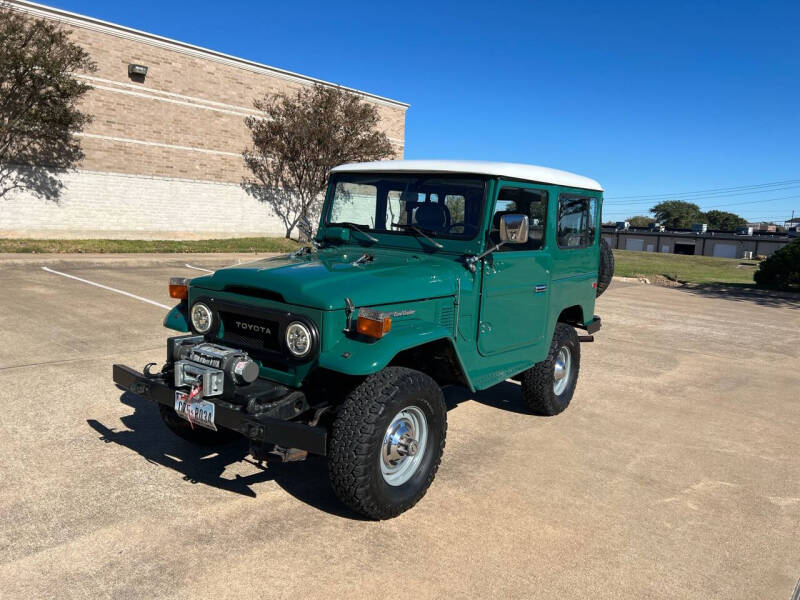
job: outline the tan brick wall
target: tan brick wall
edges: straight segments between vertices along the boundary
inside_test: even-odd
[[[95,119],[85,130],[84,145],[86,156],[81,168],[85,170],[196,178],[214,181],[240,182],[244,171],[241,159],[235,160],[249,143],[249,135],[244,123],[244,117],[255,114],[252,101],[265,95],[292,91],[311,83],[306,78],[185,45],[55,10],[42,11],[16,1],[19,8],[56,21],[71,31],[73,39],[88,51],[97,65],[97,71],[82,76],[93,87],[83,105]],[[381,119],[381,127],[395,145],[398,157],[402,157],[405,121],[405,107],[393,101],[364,95],[364,99],[377,106]],[[128,75],[128,63],[145,64],[149,69],[144,81],[132,81]],[[196,150],[207,151],[202,157]]]
[[[256,114],[252,101],[267,94],[291,91],[312,83],[308,78],[121,27],[62,11],[11,0],[12,5],[35,16],[53,19],[71,31],[74,39],[92,55],[98,70],[79,75],[93,87],[82,105],[95,118],[80,138],[86,157],[76,172],[64,176],[65,189],[60,205],[40,200],[27,193],[16,193],[0,206],[0,237],[133,237],[137,238],[220,237],[284,233],[278,219],[241,189],[240,184],[247,171],[240,156],[250,140],[243,118]],[[362,93],[364,100],[378,107],[382,128],[395,145],[397,158],[403,158],[405,106],[397,102]],[[128,63],[145,64],[149,69],[144,81],[132,81],[128,75]]]

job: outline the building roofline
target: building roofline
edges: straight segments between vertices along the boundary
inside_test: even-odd
[[[69,11],[25,0],[4,0],[11,7],[40,17],[55,19],[73,26],[82,27],[157,46],[216,61],[261,73],[267,72],[273,75],[307,85],[314,84],[340,88],[359,95],[375,102],[407,110],[409,104],[367,92],[249,60],[199,46],[150,33]]]
[[[733,232],[728,232],[708,231],[704,233],[687,230],[679,231],[672,230],[658,231],[653,231],[637,229],[618,229],[608,226],[601,226],[601,233],[610,234],[617,234],[637,236],[680,237],[685,238],[699,238],[744,241],[748,240],[769,241],[785,241],[795,239],[785,234],[773,233],[736,234]]]

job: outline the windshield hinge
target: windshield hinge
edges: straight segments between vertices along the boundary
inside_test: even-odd
[[[351,331],[352,325],[352,317],[355,310],[354,304],[350,298],[346,297],[344,301],[345,303],[346,326],[344,332],[347,333]]]

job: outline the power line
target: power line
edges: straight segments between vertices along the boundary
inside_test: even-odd
[[[716,208],[727,208],[737,206],[741,206],[759,204],[791,199],[800,198],[800,195],[794,195],[768,199],[753,200],[742,202],[721,204],[701,207],[702,212],[703,211]],[[619,206],[613,206],[608,206],[612,211],[621,213],[627,207],[629,210],[625,212],[633,211],[645,211],[644,207],[638,207],[633,205]],[[607,207],[605,201],[603,204],[604,208]],[[648,208],[645,212],[651,212]]]
[[[798,198],[800,198],[800,195],[791,195],[793,196],[788,196],[776,198],[750,201],[738,203],[729,203],[718,205],[712,206],[708,206],[705,208],[716,208],[734,206],[756,204]]]
[[[741,186],[736,186],[724,188],[713,188],[687,192],[678,192],[662,194],[652,194],[608,197],[612,199],[632,199],[636,198],[645,199],[650,199],[668,197],[690,196],[693,195],[720,192],[726,192],[770,187],[800,183],[800,180],[785,180],[781,181]]]
[[[800,185],[787,185],[787,186],[767,188],[750,191],[737,192],[717,194],[708,194],[695,196],[691,197],[677,198],[673,196],[667,196],[663,198],[657,198],[642,200],[609,200],[608,204],[643,204],[656,203],[663,200],[672,199],[683,201],[695,201],[719,198],[732,197],[766,193],[798,188]]]

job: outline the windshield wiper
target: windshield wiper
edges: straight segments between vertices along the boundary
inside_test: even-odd
[[[412,224],[392,223],[392,227],[397,227],[409,230],[423,237],[432,243],[436,247],[439,249],[443,248],[442,244],[437,242],[423,231],[422,229],[417,226]]]
[[[379,240],[364,230],[358,225],[354,223],[350,222],[334,222],[326,224],[329,226],[340,226],[345,227],[349,229],[354,230],[360,233],[373,243],[377,243]]]

